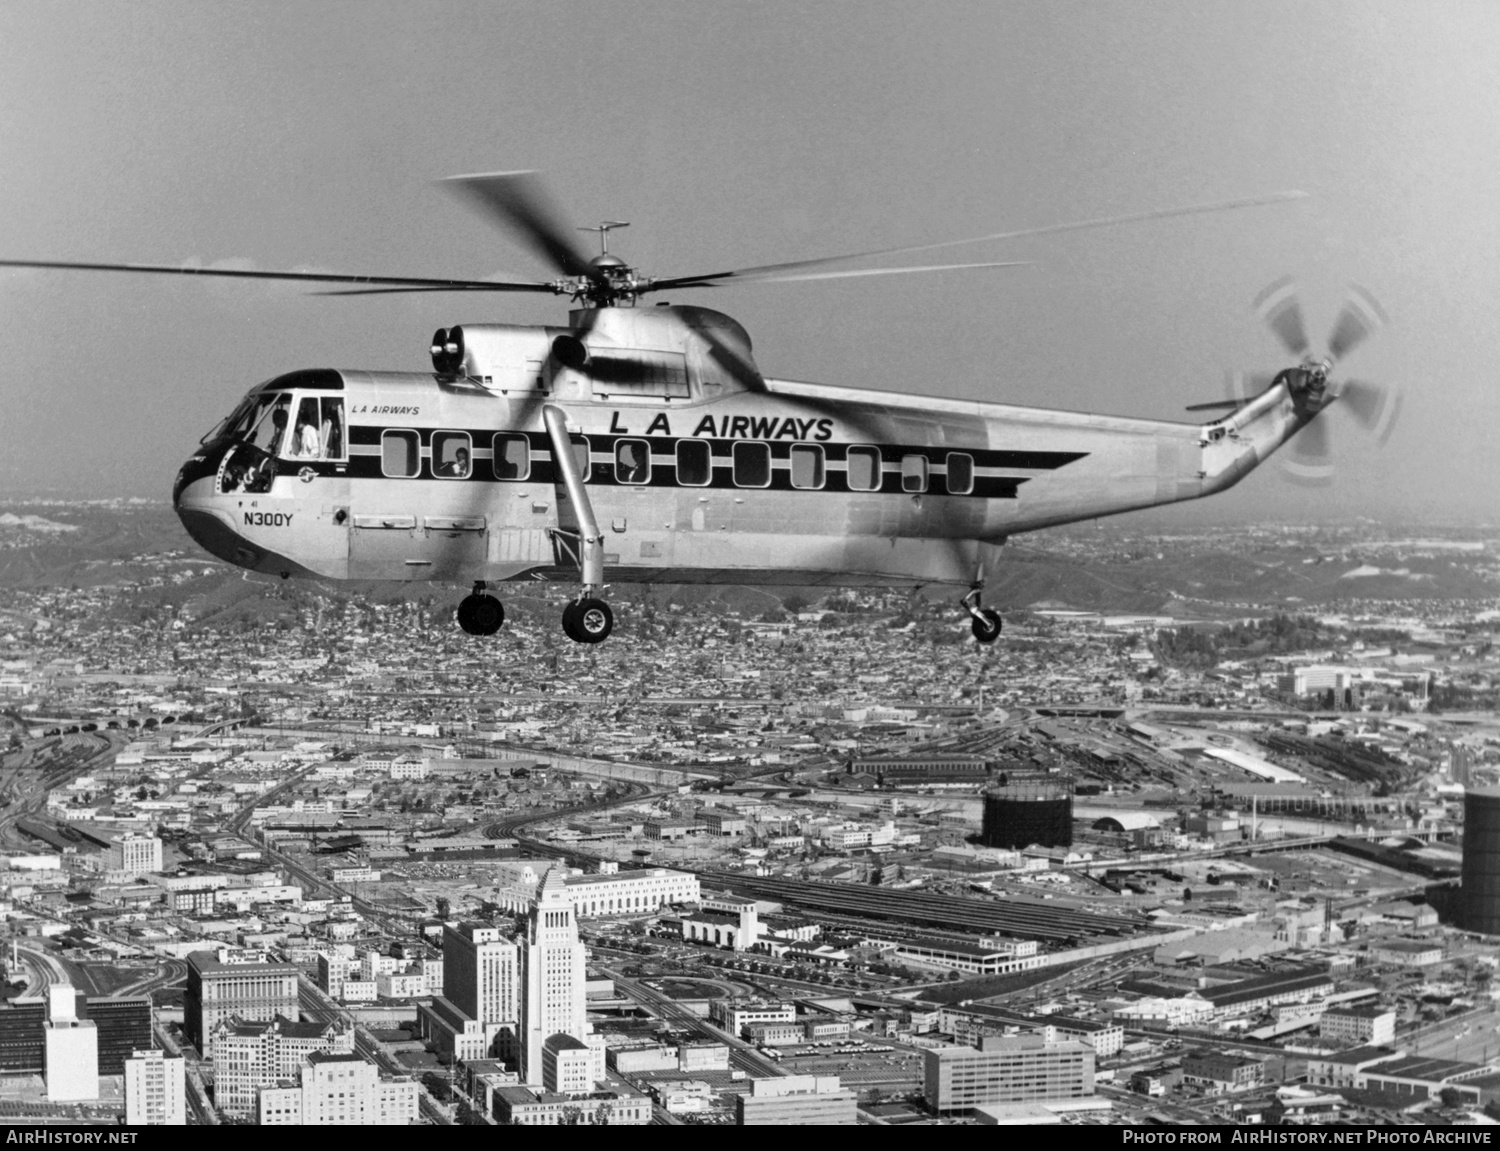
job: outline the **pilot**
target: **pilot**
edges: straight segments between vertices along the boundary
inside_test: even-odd
[[[453,459],[440,465],[437,474],[444,477],[461,478],[467,477],[469,473],[469,453],[467,448],[461,446],[456,449]]]
[[[618,445],[616,476],[621,483],[644,483],[648,475],[648,466],[644,446],[630,441]]]

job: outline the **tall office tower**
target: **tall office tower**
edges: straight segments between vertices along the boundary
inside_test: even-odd
[[[108,851],[108,868],[112,871],[121,871],[134,875],[143,875],[162,871],[162,841],[158,837],[129,833],[111,841]]]
[[[129,1126],[152,1125],[186,1125],[185,1062],[181,1056],[167,1057],[161,1049],[136,1050],[124,1063],[126,1122]]]
[[[553,867],[546,876],[531,909],[522,951],[524,991],[521,1015],[521,1079],[528,1084],[543,1084],[545,1044],[554,1036],[567,1035],[583,1043],[591,1035],[585,1012],[585,947],[579,940],[573,903],[564,884],[561,868]]]
[[[98,1033],[93,1021],[78,1019],[76,1011],[76,991],[71,985],[55,984],[49,988],[49,1011],[44,1033],[47,1098],[53,1102],[98,1099]]]
[[[445,926],[443,938],[443,996],[471,1018],[481,1023],[516,1022],[520,1012],[520,950],[515,943],[502,937],[498,928],[475,922],[465,922],[455,926]]]
[[[1500,936],[1500,788],[1468,788],[1465,795],[1461,874],[1461,896],[1462,912],[1459,925],[1467,931]]]
[[[92,1020],[98,1031],[99,1071],[100,1076],[124,1075],[126,1062],[134,1052],[152,1048],[153,1042],[151,1001],[149,995],[117,998],[91,997],[80,1004],[80,1018]]]
[[[298,987],[300,968],[293,964],[264,962],[262,954],[221,947],[217,952],[193,952],[188,957],[187,984],[184,997],[184,1032],[197,1046],[204,1059],[212,1057],[213,1034],[218,1025],[235,1017],[245,1021],[270,1021],[280,1016],[294,1022],[300,1018]]]

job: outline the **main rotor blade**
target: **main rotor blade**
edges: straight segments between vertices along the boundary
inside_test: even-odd
[[[568,228],[547,198],[542,181],[531,170],[456,176],[440,181],[441,185],[464,198],[501,225],[514,233],[553,269],[567,276],[598,278],[598,273],[575,243]]]
[[[1032,261],[1010,261],[939,265],[917,266],[792,274],[770,274],[736,277],[735,284],[755,284],[801,282],[915,273],[927,273],[974,269],[986,269],[1031,266]],[[700,283],[678,280],[672,286],[683,287],[701,286],[708,287],[721,286],[713,280],[706,280]],[[653,290],[662,286],[658,283],[652,285]]]
[[[857,259],[908,254],[968,244],[1069,232],[1166,218],[1259,206],[1306,198],[1308,194],[1300,191],[1285,191],[1264,196],[1192,205],[993,233],[976,237],[918,245],[878,249],[806,260],[697,275],[658,279],[649,290],[706,285],[710,281],[745,279],[767,273],[795,272]]]
[[[1300,307],[1295,294],[1295,285],[1289,277],[1272,284],[1259,295],[1254,302],[1254,307],[1267,325],[1275,333],[1289,353],[1300,360],[1307,355],[1309,347]]]
[[[1334,361],[1342,359],[1378,328],[1388,322],[1384,312],[1367,290],[1351,284],[1349,296],[1336,320],[1328,342],[1329,352]]]
[[[398,277],[194,267],[193,266],[49,261],[0,260],[0,267],[140,273],[316,283],[335,283],[369,285],[392,285],[394,291],[435,290],[543,291],[554,292],[553,285],[542,282],[476,281],[407,277]]]

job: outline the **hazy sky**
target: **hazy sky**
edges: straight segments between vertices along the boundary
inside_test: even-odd
[[[1403,388],[1404,418],[1382,451],[1335,411],[1339,477],[1326,491],[1293,487],[1271,466],[1202,508],[1229,521],[1342,513],[1500,518],[1500,385],[1495,369],[1500,273],[1500,4],[1470,3],[1091,2],[789,3],[51,3],[11,0],[0,7],[0,257],[155,262],[239,260],[245,266],[424,276],[543,272],[500,233],[431,185],[437,177],[475,171],[540,168],[576,223],[629,219],[614,247],[648,273],[701,272],[1291,189],[1313,193],[1304,203],[942,252],[953,259],[1039,261],[1030,269],[682,292],[670,298],[720,308],[746,324],[767,375],[1175,419],[1186,403],[1221,398],[1226,368],[1280,368],[1287,359],[1248,308],[1258,290],[1287,273],[1300,280],[1310,328],[1319,344],[1350,280],[1370,289],[1393,325],[1349,359],[1349,372]],[[441,296],[320,298],[293,287],[68,273],[0,273],[0,494],[168,495],[172,475],[203,433],[256,381],[302,366],[427,370],[431,330],[462,321],[564,322],[566,302],[555,298]]]

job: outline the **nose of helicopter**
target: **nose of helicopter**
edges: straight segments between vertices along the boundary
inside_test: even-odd
[[[261,559],[260,551],[250,546],[234,529],[231,510],[226,504],[225,497],[215,492],[220,453],[200,453],[187,460],[178,473],[173,486],[173,506],[185,529],[195,542],[211,554],[238,566],[255,568]]]

